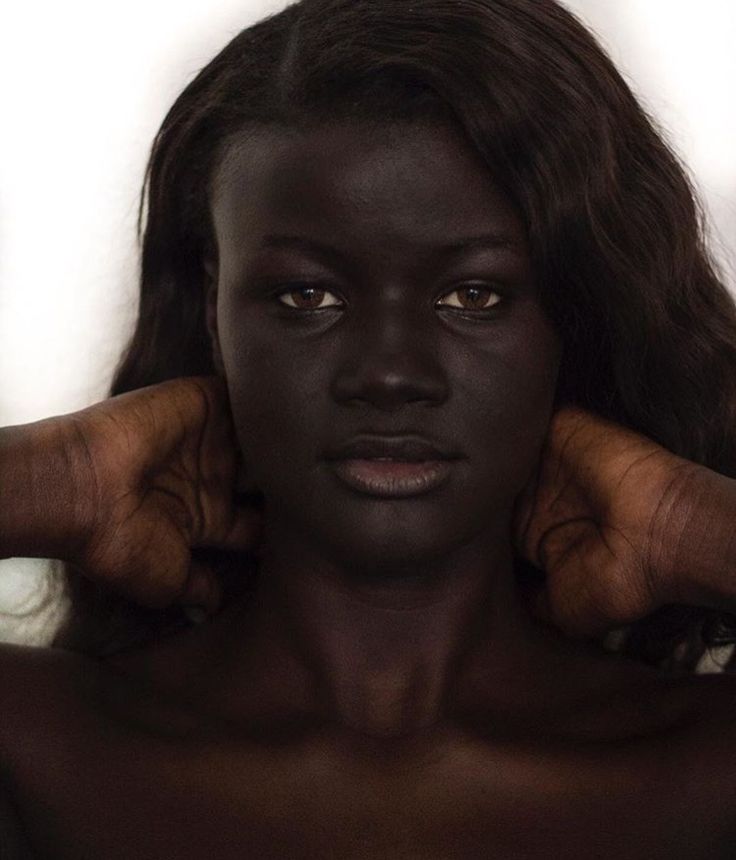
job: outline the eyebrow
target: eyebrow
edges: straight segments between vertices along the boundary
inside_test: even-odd
[[[501,233],[487,233],[461,239],[457,241],[431,247],[431,253],[440,257],[450,257],[464,251],[483,248],[491,250],[505,249],[519,253],[521,249],[519,241]],[[268,234],[263,237],[261,248],[291,248],[329,259],[344,259],[345,255],[335,247],[322,242],[304,237],[276,234]]]

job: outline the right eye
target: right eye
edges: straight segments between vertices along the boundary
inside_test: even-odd
[[[318,286],[306,284],[302,285],[290,285],[290,289],[279,292],[276,297],[281,304],[293,309],[310,311],[342,306],[342,302],[331,293]],[[333,301],[323,304],[326,297],[332,297]]]

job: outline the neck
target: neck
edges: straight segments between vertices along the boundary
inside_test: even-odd
[[[517,670],[529,622],[514,585],[512,553],[508,540],[489,537],[467,546],[448,557],[416,567],[382,568],[380,579],[319,557],[288,531],[267,530],[260,567],[259,586],[241,633],[266,685],[276,678],[311,701],[300,705],[367,734],[379,736],[401,736],[433,725],[446,714],[450,702],[456,695],[462,667],[479,654],[491,655],[499,678]]]

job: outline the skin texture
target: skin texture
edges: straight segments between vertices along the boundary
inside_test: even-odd
[[[266,600],[270,611],[287,612],[343,716],[353,725],[376,721],[379,732],[399,732],[435,721],[449,669],[471,626],[491,609],[493,630],[506,640],[524,619],[512,586],[510,524],[513,504],[536,464],[549,421],[561,346],[537,301],[523,227],[471,151],[451,128],[367,129],[343,125],[292,138],[265,131],[231,150],[215,182],[213,212],[220,263],[210,294],[210,327],[228,383],[235,425],[248,472],[266,499],[262,578],[273,588]],[[341,485],[325,460],[326,452],[366,431],[390,435],[417,434],[460,456],[446,485],[424,496],[395,500],[369,498]],[[333,306],[312,313],[281,306],[273,290],[307,279],[329,290],[310,303]],[[496,300],[490,290],[497,287],[504,300],[488,313],[446,306],[466,284],[489,285],[484,304]],[[291,248],[263,248],[268,236],[294,236],[330,247],[321,257]],[[438,249],[490,234],[494,245],[443,257]]]
[[[707,594],[703,548],[725,561],[731,557],[730,541],[712,527],[714,522],[732,530],[734,481],[672,453],[641,434],[582,409],[568,406],[555,411],[538,472],[517,501],[513,526],[516,548],[545,574],[544,586],[533,598],[536,612],[571,636],[590,636],[643,618],[669,602],[727,609],[731,594],[729,568],[722,564],[716,600]],[[719,478],[728,486],[715,490]]]
[[[0,651],[8,694],[0,730],[8,786],[41,857],[396,858],[727,858],[733,844],[733,738],[725,725],[734,697],[730,678],[677,679],[565,638],[531,618],[513,584],[510,524],[515,502],[534,472],[550,421],[561,345],[537,301],[523,227],[462,138],[447,126],[374,128],[337,125],[289,135],[264,130],[236,141],[214,182],[212,209],[219,259],[210,263],[208,321],[217,363],[227,383],[248,482],[265,494],[265,528],[258,590],[250,600],[233,603],[207,623],[148,647],[95,663],[62,653]],[[422,435],[461,454],[446,484],[421,497],[387,500],[361,496],[340,483],[324,460],[326,450],[365,432]],[[273,298],[289,281],[319,280],[341,306],[298,319]],[[496,284],[506,299],[495,315],[480,319],[443,306],[460,284]],[[505,245],[441,260],[437,246],[489,233],[504,235]],[[317,240],[333,250],[320,258],[290,249],[258,250],[266,234]],[[30,689],[46,718],[38,726],[21,691]]]
[[[561,346],[536,301],[523,227],[469,151],[462,151],[449,129],[444,134],[377,130],[370,134],[348,127],[291,139],[266,133],[231,152],[216,182],[214,211],[219,253],[217,326],[210,327],[219,344],[239,439],[252,475],[268,501],[272,543],[283,543],[285,531],[297,532],[351,575],[390,580],[413,573],[426,575],[427,563],[470,541],[495,542],[506,533],[512,504],[537,460],[550,416]],[[431,438],[465,457],[446,492],[419,501],[376,504],[339,491],[321,461],[327,450],[363,431],[396,435],[411,431]],[[271,293],[279,283],[308,279],[329,284],[346,306],[298,315],[278,303]],[[434,306],[457,286],[468,283],[498,285],[506,301],[486,320],[478,311],[439,310]],[[267,235],[294,235],[331,246],[333,261],[286,248],[259,250]],[[442,261],[438,248],[485,233],[506,237],[509,247],[478,249]],[[438,174],[438,164],[447,161],[447,172]]]

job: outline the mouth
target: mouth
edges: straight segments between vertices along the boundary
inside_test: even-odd
[[[461,457],[458,453],[449,451],[443,446],[416,435],[389,436],[377,435],[363,435],[355,438],[330,452],[327,461],[342,482],[359,493],[382,498],[404,498],[426,493],[442,485],[450,476],[456,462]]]
[[[454,461],[448,460],[405,461],[384,458],[374,459],[346,459],[333,461],[332,465],[337,476],[352,489],[367,495],[385,498],[404,498],[422,494],[439,487],[448,479],[454,466]]]
[[[345,459],[414,462],[437,461],[459,458],[459,453],[447,451],[444,446],[433,443],[422,437],[414,435],[388,436],[380,435],[360,435],[327,453],[328,459],[335,460]]]

